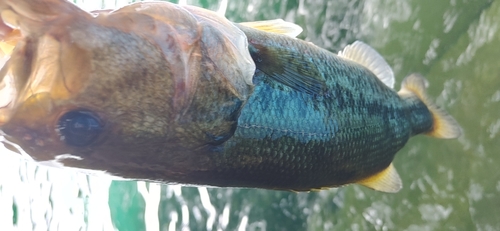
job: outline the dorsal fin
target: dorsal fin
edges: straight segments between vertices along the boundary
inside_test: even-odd
[[[356,183],[373,189],[379,191],[393,193],[398,192],[402,187],[402,182],[396,170],[391,163],[387,168],[376,174],[357,182]]]
[[[342,57],[358,63],[366,67],[378,77],[384,84],[392,89],[394,88],[395,79],[393,72],[391,68],[380,54],[368,45],[360,41],[356,41],[350,45],[346,46],[338,55]]]
[[[242,25],[253,28],[258,30],[286,35],[290,37],[294,38],[300,34],[303,30],[299,25],[289,22],[287,22],[281,19],[276,19],[274,20],[257,21],[249,22],[245,22],[239,23]]]

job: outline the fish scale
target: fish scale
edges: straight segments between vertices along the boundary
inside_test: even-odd
[[[329,113],[307,113],[315,110],[310,105],[306,105],[301,98],[307,98],[311,96],[291,97],[289,96],[301,93],[281,91],[268,85],[263,81],[257,81],[255,88],[255,97],[251,97],[241,113],[238,123],[243,125],[238,127],[233,137],[225,144],[223,153],[219,153],[225,158],[218,159],[217,167],[227,177],[233,176],[232,172],[240,167],[240,172],[246,169],[251,171],[255,168],[259,168],[259,173],[248,172],[242,176],[238,174],[236,184],[258,184],[259,187],[289,189],[299,191],[330,186],[336,186],[348,183],[353,183],[366,173],[378,172],[392,162],[395,152],[401,148],[409,137],[407,133],[403,130],[395,137],[404,140],[399,143],[397,138],[390,142],[381,142],[386,135],[377,131],[371,133],[365,128],[356,129],[349,127],[336,128],[331,122],[325,124],[324,115]],[[303,118],[313,126],[307,126],[308,134],[301,134],[301,130],[291,126],[286,128],[289,132],[282,131],[283,127],[279,128],[273,127],[275,120],[271,114],[282,114],[281,121],[297,120],[297,117],[287,117],[288,111],[299,111],[309,115]],[[291,101],[303,107],[286,108],[280,107],[263,107],[262,104],[273,102],[280,102],[280,99]],[[262,161],[250,163],[237,160],[242,156],[255,156],[262,157]],[[270,149],[282,153],[283,157],[268,153]],[[341,121],[350,120],[355,114],[348,118],[336,118]],[[279,168],[283,174],[274,174]],[[280,165],[275,163],[289,163],[284,165],[285,169]],[[268,110],[277,110],[281,113],[273,113]],[[213,177],[223,181],[228,179]],[[265,149],[255,147],[271,147]],[[330,98],[327,103],[335,100]],[[318,136],[318,134],[325,134],[325,136]],[[259,99],[267,99],[267,102]],[[249,124],[254,126],[243,126]],[[228,162],[234,163],[230,166]],[[242,177],[249,181],[244,181]],[[263,74],[262,78],[266,78]]]
[[[301,57],[296,47],[300,47],[300,43],[291,45],[290,52],[295,52],[300,59],[309,60],[308,66],[321,71],[320,77],[327,83],[327,93],[322,96],[314,95],[299,91],[276,81],[271,77],[259,69],[259,58],[255,59],[258,71],[254,77],[255,90],[242,110],[234,136],[225,143],[221,152],[212,155],[217,169],[222,175],[213,177],[215,184],[234,184],[244,186],[252,185],[258,187],[278,189],[289,189],[299,191],[336,186],[352,183],[386,168],[392,161],[397,150],[403,147],[410,136],[409,128],[410,124],[406,116],[406,105],[394,91],[382,85],[373,74],[356,64],[341,60],[337,57],[319,52],[306,52],[309,47],[305,47],[303,54],[319,54],[319,58]],[[245,31],[251,44],[257,42],[250,32]],[[280,46],[279,39],[273,39],[269,46]],[[419,117],[430,121],[429,113],[425,114],[426,110],[421,110],[425,115]],[[287,46],[294,40],[285,40]],[[282,173],[276,175],[277,170]]]

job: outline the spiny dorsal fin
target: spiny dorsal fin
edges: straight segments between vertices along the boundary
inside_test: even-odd
[[[427,80],[422,76],[418,74],[412,74],[403,79],[401,90],[397,93],[404,98],[407,95],[412,94],[418,97],[427,107],[431,113],[433,120],[433,124],[432,129],[425,134],[433,137],[445,139],[451,139],[456,138],[460,136],[462,132],[461,128],[453,117],[449,115],[446,111],[437,106],[432,100],[431,101],[425,92],[428,85]]]
[[[346,46],[338,55],[342,57],[358,63],[366,67],[378,77],[384,84],[392,89],[394,88],[395,79],[393,72],[391,68],[380,54],[368,45],[360,41],[356,41],[350,45]]]
[[[276,19],[274,20],[257,21],[249,22],[245,22],[239,23],[242,25],[253,28],[258,30],[286,35],[290,37],[294,38],[300,34],[303,30],[299,25],[289,22],[287,22],[281,19]]]
[[[395,193],[399,191],[402,187],[402,182],[396,170],[391,163],[387,168],[376,174],[355,183],[357,183],[362,185],[373,189],[379,191],[391,193]]]

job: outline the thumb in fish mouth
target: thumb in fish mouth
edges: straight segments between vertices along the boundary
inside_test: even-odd
[[[3,66],[0,70],[0,126],[5,123],[6,123],[8,119],[10,114],[9,112],[13,106],[13,103],[17,94],[17,91],[15,85],[15,81],[13,75],[9,74],[8,71],[9,66],[8,63],[9,55],[11,54],[6,54],[2,52],[3,48],[0,52],[0,66]],[[2,41],[0,41],[0,46],[6,44]]]
[[[16,93],[15,89],[13,85],[13,80],[10,75],[5,77],[3,77],[3,79],[0,83],[0,126],[1,126],[8,121],[9,115],[8,111],[11,106],[14,99]]]
[[[5,111],[11,104],[14,99],[16,93],[14,84],[14,80],[12,75],[7,75],[7,67],[5,67],[8,60],[15,45],[21,38],[19,30],[16,30],[6,25],[0,17],[0,66],[2,67],[0,70],[0,126],[7,121],[8,117]]]

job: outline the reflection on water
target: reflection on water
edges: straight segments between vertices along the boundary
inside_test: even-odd
[[[0,163],[0,230],[79,230],[113,230],[113,224],[110,218],[110,210],[108,206],[108,189],[112,180],[104,178],[91,177],[66,170],[44,167],[40,167],[35,164],[21,160],[14,154],[2,149],[2,155]]]
[[[302,38],[333,51],[337,51],[350,42],[360,39],[375,47],[393,67],[398,81],[411,72],[420,72],[430,80],[429,94],[455,117],[464,128],[465,134],[457,140],[444,141],[423,137],[413,138],[397,156],[395,163],[404,183],[404,189],[397,194],[386,194],[355,186],[310,193],[300,193],[247,189],[227,189],[186,187],[130,181],[115,181],[103,176],[88,176],[72,171],[42,167],[21,160],[15,155],[2,148],[0,158],[0,230],[322,230],[500,230],[500,171],[496,171],[500,158],[500,66],[498,62],[500,51],[500,0],[452,1],[411,0],[407,1],[389,0],[313,0],[263,1],[249,0],[244,1],[228,1],[226,14],[232,21],[247,21],[280,18],[298,23],[305,29]],[[76,1],[88,9],[125,5],[127,0],[107,1]],[[221,0],[185,2],[214,10],[218,10]]]

